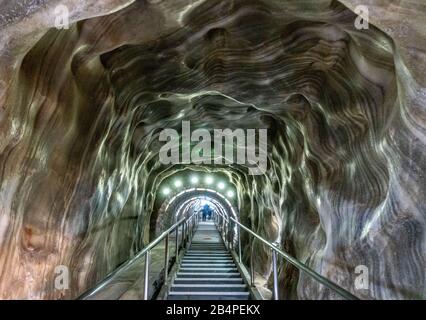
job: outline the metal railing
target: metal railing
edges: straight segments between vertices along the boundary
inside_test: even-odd
[[[349,300],[360,300],[356,296],[313,270],[276,246],[272,243],[263,238],[256,233],[239,222],[231,216],[226,216],[222,213],[216,210],[215,221],[227,248],[234,251],[238,256],[239,263],[243,264],[242,260],[241,239],[241,229],[247,232],[256,239],[260,241],[271,249],[272,257],[273,287],[273,300],[279,300],[278,289],[278,280],[277,255],[280,255],[285,260],[300,270],[304,272],[326,287],[330,289],[342,297]],[[250,257],[250,276],[251,286],[255,288],[255,280],[253,243],[251,247],[252,251]],[[234,225],[235,225],[237,229],[236,236],[233,231]],[[236,250],[235,246],[236,242],[238,246]]]
[[[164,239],[164,268],[165,272],[164,277],[165,284],[167,283],[169,264],[169,239],[171,233],[175,232],[175,250],[176,263],[179,263],[179,228],[181,228],[181,247],[185,248],[187,243],[192,239],[196,226],[199,221],[199,215],[195,213],[190,216],[182,219],[178,221],[165,231],[127,262],[112,272],[96,285],[81,295],[78,299],[89,299],[104,289],[109,283],[113,282],[114,278],[125,270],[141,257],[145,257],[144,276],[144,283],[143,296],[144,300],[148,300],[149,296],[149,277],[151,254],[151,250],[159,244]]]

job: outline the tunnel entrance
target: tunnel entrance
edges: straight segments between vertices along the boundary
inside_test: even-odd
[[[195,171],[190,169],[186,169],[170,175],[163,179],[157,190],[154,210],[151,216],[150,227],[150,238],[152,239],[162,231],[182,217],[187,216],[199,210],[201,205],[209,202],[215,210],[224,214],[230,215],[239,220],[239,216],[237,207],[238,203],[236,188],[225,172],[221,172]]]
[[[226,197],[220,193],[212,189],[202,188],[191,188],[182,191],[175,195],[161,206],[159,214],[151,219],[155,219],[151,225],[155,226],[155,230],[154,234],[157,235],[163,230],[183,217],[186,217],[196,213],[201,217],[203,215],[200,211],[205,204],[209,205],[213,211],[212,219],[219,213],[239,219],[239,216],[236,209]]]

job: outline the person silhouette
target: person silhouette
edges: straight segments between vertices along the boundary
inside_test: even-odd
[[[205,204],[201,210],[202,214],[202,221],[206,221],[207,216],[210,221],[211,217],[212,211],[210,208],[208,204]]]

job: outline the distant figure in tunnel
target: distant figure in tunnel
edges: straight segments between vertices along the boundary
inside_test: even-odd
[[[206,221],[206,219],[207,217],[210,221],[212,214],[212,210],[209,206],[208,204],[205,204],[201,210],[200,210],[202,213],[202,221]]]

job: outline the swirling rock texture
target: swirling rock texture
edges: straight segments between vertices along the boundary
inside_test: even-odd
[[[268,169],[265,175],[250,176],[245,165],[214,166],[198,165],[196,170],[221,172],[229,176],[238,189],[238,209],[241,221],[271,241],[279,241],[284,249],[318,272],[364,299],[420,299],[425,297],[426,255],[425,167],[426,43],[426,6],[422,0],[225,0],[126,1],[122,0],[49,1],[1,0],[0,7],[0,298],[70,299],[76,297],[142,248],[149,240],[150,218],[157,208],[156,195],[161,180],[191,165],[163,166],[158,159],[160,129],[180,127],[182,120],[190,120],[192,128],[268,128]],[[295,299],[336,299],[336,295],[288,265],[280,263],[280,297]],[[270,255],[262,246],[243,237],[246,263],[254,245],[259,285],[270,287]],[[59,265],[69,266],[71,281],[69,290],[55,290],[55,267]],[[70,29],[54,29],[57,4],[67,5],[70,15]],[[359,30],[354,26],[356,5],[369,7],[369,28]],[[356,289],[354,285],[357,275],[353,269],[364,264],[369,270],[369,289]]]

